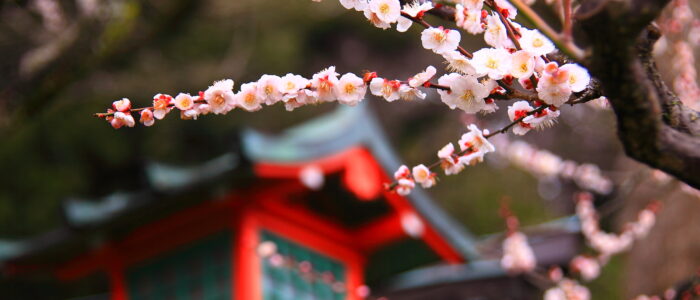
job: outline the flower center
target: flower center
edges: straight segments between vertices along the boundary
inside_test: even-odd
[[[442,43],[446,38],[446,33],[443,31],[438,31],[433,34],[433,37],[436,42]]]
[[[273,93],[273,87],[269,85],[267,85],[264,90],[265,94],[269,96],[270,95]]]
[[[356,89],[354,85],[351,83],[347,83],[344,88],[344,90],[346,94],[350,94],[354,93],[355,89]]]
[[[295,86],[293,82],[289,81],[290,82],[287,82],[286,86],[288,90],[290,90],[294,89]]]
[[[255,104],[255,95],[251,94],[253,93],[249,93],[245,95],[244,102],[249,105],[251,105]]]
[[[486,63],[486,67],[491,69],[495,69],[498,68],[498,61],[492,58],[489,58]]]
[[[388,3],[382,3],[379,8],[379,12],[383,14],[387,14],[390,10],[390,7]]]
[[[216,105],[223,105],[225,102],[225,98],[220,94],[218,94],[214,97],[213,102]]]
[[[536,39],[534,39],[532,45],[537,48],[542,47],[544,45],[544,41],[543,43],[542,39],[538,38]]]
[[[528,71],[528,68],[527,63],[524,63],[520,65],[520,69],[522,73],[523,71],[523,73]]]
[[[466,102],[470,102],[474,101],[475,98],[473,93],[471,90],[467,90],[460,98]]]

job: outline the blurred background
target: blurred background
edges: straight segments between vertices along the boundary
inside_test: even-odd
[[[0,239],[13,240],[31,237],[61,225],[60,202],[69,197],[96,198],[118,191],[136,190],[143,185],[142,163],[155,161],[177,165],[202,163],[231,149],[236,133],[246,126],[273,134],[310,118],[334,110],[334,103],[301,108],[291,113],[276,105],[251,114],[238,109],[224,116],[208,115],[196,121],[179,120],[174,113],[154,126],[116,130],[91,114],[105,111],[112,101],[126,97],[137,107],[149,105],[155,93],[198,92],[220,78],[232,78],[237,84],[258,80],[261,75],[294,73],[307,77],[333,64],[340,73],[370,70],[390,78],[407,78],[433,64],[441,75],[442,58],[421,47],[417,25],[404,34],[372,27],[360,13],[346,10],[336,1],[172,0],[87,0],[65,1],[35,0],[31,1],[5,1],[0,4]],[[559,122],[555,127],[518,138],[509,133],[495,142],[506,150],[487,157],[486,163],[471,167],[458,176],[440,177],[439,185],[428,191],[434,200],[474,234],[482,235],[505,230],[497,209],[505,198],[524,226],[537,224],[573,213],[572,193],[586,189],[597,193],[606,229],[616,231],[652,200],[661,200],[664,206],[656,228],[627,254],[616,257],[604,270],[601,277],[589,284],[594,299],[623,299],[642,293],[658,293],[693,274],[700,265],[700,197],[698,192],[625,157],[616,139],[613,115],[602,102],[564,108]],[[507,124],[507,103],[490,116],[472,116],[448,109],[432,91],[424,101],[388,103],[371,95],[366,99],[401,158],[408,166],[435,161],[435,152],[448,142],[457,140],[470,122],[493,130]],[[686,41],[700,37],[693,15],[699,12],[697,3],[678,30],[664,40],[658,56],[678,62],[661,66],[668,82],[673,82],[681,71],[697,70],[697,43]],[[576,176],[560,176],[546,170],[551,154],[583,167]],[[558,28],[558,19],[551,5],[539,1],[534,7]],[[461,45],[470,51],[482,48],[484,40],[464,33]],[[548,150],[537,160],[521,160],[521,151]],[[672,6],[665,14],[671,20],[676,16]],[[683,83],[698,83],[692,76]],[[527,142],[514,147],[514,140]]]

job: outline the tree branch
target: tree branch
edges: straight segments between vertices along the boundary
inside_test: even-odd
[[[590,39],[592,50],[588,63],[590,71],[599,79],[605,94],[610,100],[617,119],[618,135],[627,155],[654,168],[660,169],[695,187],[700,188],[700,127],[697,113],[684,106],[661,80],[651,57],[651,51],[653,44],[658,37],[658,31],[646,28],[657,16],[670,0],[628,0],[624,1],[586,0],[577,13],[578,22]]]

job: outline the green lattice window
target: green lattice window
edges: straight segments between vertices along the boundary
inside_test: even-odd
[[[303,246],[266,231],[261,231],[261,242],[269,241],[275,243],[278,255],[286,261],[283,265],[275,264],[272,257],[262,258],[263,276],[262,280],[264,300],[279,300],[346,299],[345,284],[345,266],[339,262]],[[297,267],[302,262],[309,262],[312,270],[304,272]]]
[[[131,300],[148,299],[205,299],[210,300],[231,299],[231,234],[227,232],[222,232],[184,246],[174,251],[132,267],[126,271],[127,286]]]

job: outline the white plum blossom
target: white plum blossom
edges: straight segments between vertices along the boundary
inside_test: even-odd
[[[367,0],[340,0],[341,5],[345,8],[348,9],[354,9],[357,11],[364,11],[366,8],[368,4]]]
[[[511,122],[521,118],[526,117],[529,112],[533,110],[527,101],[517,101],[512,105],[508,107],[508,115]],[[523,119],[514,126],[513,127],[513,133],[517,135],[523,135],[529,131],[533,127]]]
[[[449,107],[452,109],[458,108],[468,113],[475,113],[481,111],[485,104],[484,99],[488,96],[490,91],[476,79],[476,77],[469,75],[461,75],[454,73],[442,76],[439,80],[439,84],[449,86],[450,91],[438,91],[441,96],[441,100]]]
[[[412,3],[404,5],[403,9],[402,11],[407,14],[413,17],[420,17],[425,12],[431,10],[433,6],[432,2],[428,1],[420,4],[420,1],[415,1]],[[401,16],[398,18],[397,31],[404,32],[408,30],[411,26],[413,22],[409,19],[405,17]]]
[[[497,80],[501,79],[510,72],[511,64],[511,55],[507,50],[498,48],[484,48],[473,53],[473,58],[470,60],[478,75],[487,75],[491,78]]]
[[[459,1],[454,1],[457,2],[459,6],[460,5],[464,6],[467,9],[473,11],[481,11],[483,7],[484,1],[485,0],[457,0]]]
[[[531,53],[536,56],[540,56],[548,54],[555,50],[555,46],[547,37],[542,34],[537,30],[531,30],[524,28],[520,28],[521,36],[519,40],[522,49]]]
[[[559,281],[558,285],[547,290],[544,295],[544,300],[590,300],[590,291],[585,287],[579,284],[575,281],[570,279],[565,278]]]
[[[263,107],[261,106],[263,100],[258,95],[258,89],[256,81],[251,83],[246,83],[241,85],[241,89],[235,96],[235,101],[236,105],[250,112],[259,110]]]
[[[469,75],[475,75],[476,72],[469,59],[456,50],[452,50],[454,51],[449,51],[442,53],[443,57],[448,63],[447,69],[451,71],[458,72]]]
[[[514,48],[512,41],[509,39],[505,25],[503,24],[495,11],[486,18],[487,24],[486,30],[484,34],[484,38],[486,43],[491,46],[495,48]]]
[[[421,35],[421,39],[423,47],[432,51],[438,54],[440,54],[457,49],[461,38],[459,31],[456,30],[446,29],[442,27],[432,27],[424,29]]]
[[[394,173],[394,178],[395,180],[404,179],[411,179],[411,170],[405,165],[401,165]]]
[[[517,9],[510,3],[506,0],[495,0],[496,5],[501,11],[505,10],[506,13],[504,13],[505,16],[510,19],[514,19],[517,15]]]
[[[413,180],[409,179],[400,179],[397,181],[397,185],[395,189],[397,193],[398,194],[402,196],[406,196],[410,194],[410,193],[415,187],[415,183]]]
[[[336,99],[336,97],[334,94],[334,86],[338,85],[338,80],[337,76],[339,75],[335,70],[335,66],[331,66],[315,74],[312,78],[311,83],[311,87],[314,88],[317,95],[318,100],[323,102],[326,101],[332,101]]]
[[[410,86],[405,84],[401,84],[399,88],[399,95],[401,99],[406,100],[413,100],[417,98],[420,99],[425,99],[426,95],[427,94],[423,92],[417,88],[414,88]]]
[[[133,117],[130,112],[124,112],[118,111],[114,113],[111,123],[114,128],[117,129],[123,126],[132,127],[136,126],[135,125],[135,121]]]
[[[120,100],[118,100],[113,102],[112,106],[115,111],[124,112],[126,112],[130,110],[131,108],[131,103],[129,99],[128,98],[124,98]]]
[[[396,100],[400,98],[399,89],[401,85],[400,81],[386,79],[377,77],[372,79],[370,83],[370,90],[373,95],[384,97],[387,101],[391,102]]]
[[[151,126],[154,124],[155,120],[153,116],[153,113],[151,109],[145,109],[140,112],[140,121],[143,125],[147,126]]]
[[[370,0],[368,8],[381,22],[391,24],[397,22],[401,14],[401,6],[399,0]]]
[[[481,22],[481,9],[469,9],[461,4],[457,4],[455,10],[455,20],[458,27],[462,28],[471,34],[479,34],[484,32],[484,28]],[[484,2],[479,2],[482,4]]]
[[[510,75],[516,78],[529,78],[533,74],[535,65],[535,60],[531,53],[521,50],[517,51],[511,55],[511,66]]]
[[[483,132],[474,124],[468,125],[469,132],[463,134],[458,142],[460,149],[465,153],[460,157],[460,161],[467,165],[473,165],[482,161],[485,154],[495,151],[495,147],[483,136]]]
[[[371,10],[369,6],[367,6],[364,10],[364,16],[376,27],[382,29],[386,29],[391,28],[391,24],[386,22],[385,22],[378,18],[377,14],[376,14]]]
[[[413,166],[412,171],[413,179],[418,183],[424,188],[429,188],[436,184],[436,174],[432,172],[424,165],[420,164],[421,165]]]
[[[512,232],[503,240],[503,256],[500,261],[501,267],[507,271],[508,273],[515,274],[532,271],[536,266],[536,261],[534,253],[527,241],[527,237],[521,232]]]
[[[558,107],[568,101],[572,93],[569,83],[569,72],[558,67],[556,63],[552,62],[545,66],[536,89],[539,98],[546,103]]]
[[[586,69],[577,64],[566,64],[562,66],[561,65],[560,70],[568,71],[568,83],[572,92],[578,92],[582,91],[587,87],[590,82],[590,75]]]
[[[465,166],[454,153],[455,149],[453,143],[449,143],[438,151],[437,155],[440,160],[440,166],[444,171],[446,175],[452,175],[457,174],[463,170]]]
[[[348,105],[353,106],[363,100],[365,96],[367,88],[363,79],[359,77],[352,73],[346,73],[339,79],[338,83],[335,87],[336,90],[335,93],[339,102]]]
[[[180,110],[184,111],[192,109],[195,105],[194,100],[190,94],[186,93],[180,93],[175,97],[174,102],[174,106]]]
[[[282,98],[282,94],[279,88],[281,79],[279,76],[273,75],[269,75],[265,74],[258,80],[257,85],[257,97],[263,101],[267,105],[272,105],[283,99]]]
[[[309,80],[299,75],[289,73],[280,79],[278,89],[283,95],[282,100],[284,101],[291,98],[296,98],[298,93],[308,85],[311,84]]]
[[[524,118],[523,122],[530,125],[532,127],[537,129],[541,129],[553,126],[556,122],[556,120],[560,114],[560,110],[548,107],[542,110]]]
[[[571,269],[575,272],[579,273],[585,281],[590,281],[596,278],[600,275],[601,266],[597,259],[589,256],[579,255],[572,259],[570,263]]]
[[[164,118],[172,109],[171,105],[173,99],[170,95],[158,93],[153,98],[153,109],[154,117],[159,120]]]
[[[215,114],[221,114],[225,113],[229,111],[235,107],[235,103],[233,89],[234,81],[229,79],[217,81],[204,92],[204,99],[209,106],[211,112]]]
[[[416,88],[422,85],[430,80],[435,76],[436,72],[436,68],[431,65],[426,68],[426,70],[413,76],[413,77],[409,78],[408,83],[410,87]]]

